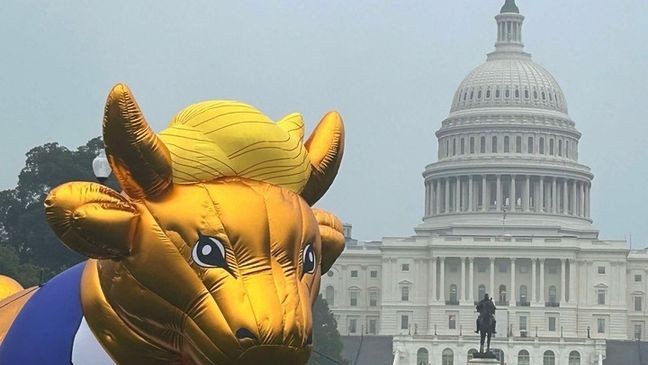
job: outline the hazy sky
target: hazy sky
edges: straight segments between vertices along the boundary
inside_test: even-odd
[[[206,99],[235,99],[251,103],[276,120],[295,110],[304,114],[309,131],[328,109],[341,111],[347,127],[347,149],[338,180],[320,204],[353,225],[356,238],[367,239],[411,234],[422,217],[424,192],[421,174],[425,165],[436,159],[436,131],[447,114],[455,89],[470,70],[484,61],[486,53],[492,51],[496,33],[494,18],[504,0],[390,1],[158,1],[50,1],[4,0],[0,17],[0,107],[1,189],[14,187],[26,153],[31,147],[55,140],[73,149],[100,133],[100,122],[106,94],[115,82],[124,81],[130,85],[155,131],[162,130],[175,113],[189,104]],[[648,245],[648,136],[648,2],[644,0],[544,0],[540,1],[518,0],[521,11],[527,18],[522,32],[527,50],[556,77],[566,95],[571,116],[582,133],[580,159],[594,170],[592,213],[602,238],[622,238],[631,232],[635,247]]]

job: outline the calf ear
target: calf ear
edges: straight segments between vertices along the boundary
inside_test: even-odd
[[[344,150],[344,126],[341,116],[336,112],[329,112],[321,120],[304,145],[307,150],[312,169],[309,179],[300,194],[309,205],[313,206],[326,192],[332,184],[339,169]]]
[[[334,215],[325,211],[317,209],[312,209],[318,223],[322,243],[321,248],[321,273],[324,274],[328,271],[344,249],[345,245],[345,239],[343,233],[343,226],[340,220]]]
[[[45,201],[45,210],[48,223],[60,240],[71,249],[90,258],[105,259],[117,259],[129,256],[131,249],[131,244],[138,218],[137,209],[123,196],[109,188],[99,184],[83,182],[70,182],[62,185],[52,190]]]

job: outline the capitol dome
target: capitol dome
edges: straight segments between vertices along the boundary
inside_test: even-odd
[[[579,146],[581,135],[569,116],[565,97],[558,83],[550,73],[532,60],[531,54],[525,52],[522,40],[522,27],[524,18],[514,0],[508,0],[496,16],[497,32],[495,50],[487,55],[486,62],[473,69],[460,84],[455,93],[449,114],[436,134],[438,142],[438,161],[429,164],[423,173],[426,187],[425,213],[422,224],[416,229],[418,233],[447,235],[460,234],[478,235],[488,231],[502,234],[502,228],[519,235],[538,236],[572,236],[596,238],[598,233],[592,225],[590,214],[590,194],[593,175],[588,166],[579,163]]]
[[[550,73],[541,66],[531,61],[530,57],[522,54],[516,57],[489,57],[488,61],[471,71],[458,88],[455,94],[451,109],[452,112],[476,108],[504,106],[515,106],[546,109],[567,113],[567,104],[563,93],[557,82]]]

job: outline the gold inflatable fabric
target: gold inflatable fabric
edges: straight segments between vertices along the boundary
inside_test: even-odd
[[[0,274],[0,300],[4,299],[24,289],[18,282],[11,278]]]
[[[57,236],[70,248],[91,258],[84,269],[81,286],[83,310],[90,328],[113,359],[120,364],[306,364],[312,347],[312,305],[318,293],[321,274],[326,272],[345,247],[341,223],[334,215],[310,208],[328,189],[338,170],[344,147],[344,131],[341,118],[335,111],[327,114],[304,144],[302,117],[294,113],[275,124],[252,106],[230,101],[209,101],[190,106],[176,116],[159,137],[150,129],[129,89],[120,83],[112,89],[106,104],[103,128],[107,157],[123,190],[121,194],[97,183],[71,182],[53,189],[46,201],[46,217]]]

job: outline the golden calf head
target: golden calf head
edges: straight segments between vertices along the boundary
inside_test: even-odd
[[[53,229],[67,246],[91,258],[84,273],[82,287],[83,306],[88,323],[103,345],[118,362],[229,364],[273,363],[305,364],[309,356],[312,339],[311,308],[319,290],[320,276],[328,270],[344,247],[341,224],[334,216],[311,208],[330,186],[338,169],[343,149],[343,126],[338,113],[327,113],[306,143],[302,143],[303,124],[299,115],[292,115],[277,123],[269,123],[254,109],[241,103],[211,102],[198,104],[180,113],[160,136],[152,132],[127,87],[118,84],[110,94],[105,109],[104,140],[109,161],[124,192],[119,193],[98,184],[77,182],[65,184],[53,190],[46,202],[47,217]]]

